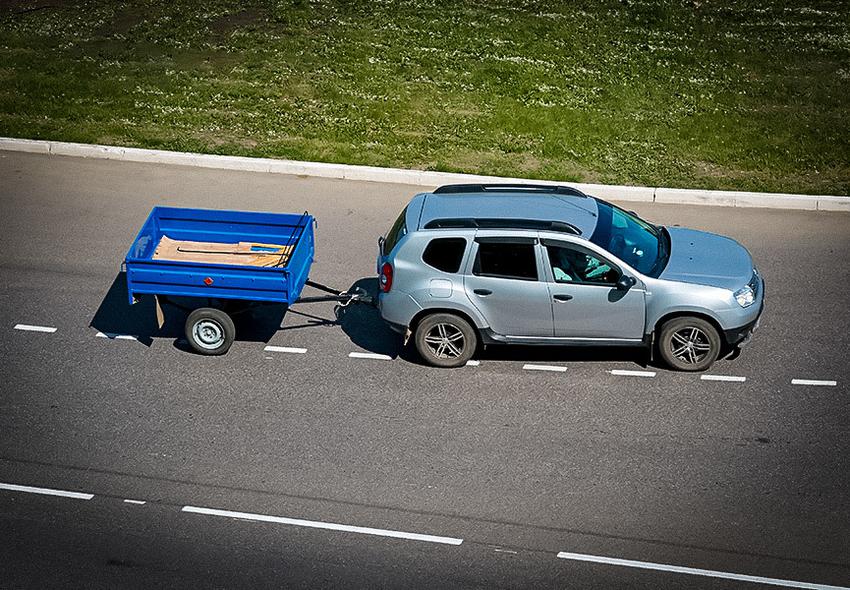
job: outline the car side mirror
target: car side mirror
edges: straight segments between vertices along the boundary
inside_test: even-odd
[[[623,291],[627,291],[636,284],[637,280],[633,277],[626,275],[621,275],[616,284],[616,289]]]

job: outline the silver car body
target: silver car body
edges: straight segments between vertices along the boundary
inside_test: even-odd
[[[596,224],[597,201],[594,197],[524,193],[516,189],[502,193],[485,192],[440,194],[424,192],[415,196],[403,213],[405,227],[389,252],[379,251],[378,270],[387,262],[392,266],[392,285],[389,291],[379,293],[378,304],[382,317],[399,332],[411,328],[424,314],[449,310],[472,321],[485,343],[623,345],[649,344],[657,327],[667,318],[688,314],[708,319],[718,328],[728,347],[739,345],[750,335],[763,308],[764,284],[748,251],[734,240],[711,233],[676,227],[665,228],[670,241],[667,262],[657,278],[638,271],[633,265],[589,240]],[[561,243],[586,250],[614,267],[623,276],[634,278],[634,285],[626,289],[605,285],[556,282],[545,248]],[[489,240],[527,240],[534,244],[538,281],[476,275],[473,270],[480,246]],[[423,252],[433,238],[465,238],[466,245],[458,272],[443,272],[423,262]],[[442,218],[507,219],[501,228],[472,227],[428,228],[429,222]],[[579,233],[510,227],[515,219],[550,220],[568,222]],[[749,285],[754,293],[754,303],[742,308],[734,294]]]

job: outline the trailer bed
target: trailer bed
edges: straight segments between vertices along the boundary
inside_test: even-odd
[[[125,257],[129,299],[132,304],[143,294],[178,297],[274,302],[290,304],[298,298],[308,277],[315,250],[313,225],[315,220],[308,214],[271,213],[164,207],[154,207]]]
[[[184,240],[175,240],[163,235],[153,252],[152,260],[161,260],[195,262],[205,264],[209,263],[265,267],[275,267],[283,265],[292,251],[292,246],[252,242],[225,243]]]

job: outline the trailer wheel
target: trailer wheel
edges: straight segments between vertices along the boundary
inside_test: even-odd
[[[223,355],[228,351],[235,338],[235,326],[230,316],[223,311],[213,308],[200,308],[190,312],[185,325],[185,335],[191,347],[197,352],[204,355]]]

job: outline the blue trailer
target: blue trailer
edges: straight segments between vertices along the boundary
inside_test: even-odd
[[[154,207],[135,239],[124,260],[130,305],[146,294],[156,296],[158,323],[163,324],[162,303],[172,303],[189,312],[185,327],[186,338],[193,349],[202,354],[217,355],[226,353],[235,338],[235,327],[231,316],[259,304],[270,303],[289,305],[295,302],[368,300],[364,292],[344,293],[308,281],[309,273],[315,254],[314,218],[306,212],[301,214],[255,212],[166,207]],[[320,297],[300,298],[302,289],[308,284],[331,293]]]

